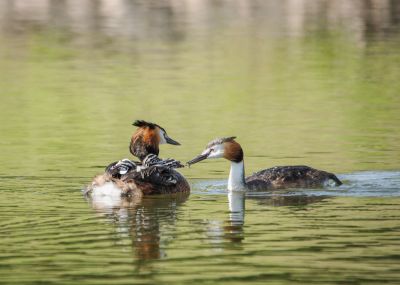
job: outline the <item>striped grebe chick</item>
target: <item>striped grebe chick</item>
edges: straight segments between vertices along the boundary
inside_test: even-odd
[[[334,181],[335,185],[339,186],[343,183],[333,174],[325,171],[315,169],[308,166],[278,166],[262,170],[252,175],[245,178],[244,161],[244,154],[240,144],[235,141],[236,136],[216,139],[210,142],[202,153],[186,164],[191,165],[206,159],[217,158],[224,158],[230,161],[231,165],[228,183],[228,190],[239,190],[243,189],[256,190],[268,190],[288,188],[322,187],[330,180]]]

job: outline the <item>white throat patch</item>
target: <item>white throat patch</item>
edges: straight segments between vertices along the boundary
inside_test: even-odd
[[[160,143],[161,144],[167,144],[167,142],[165,138],[165,132],[161,129],[157,130],[159,131]]]
[[[208,152],[209,152],[208,158],[222,158],[224,155],[224,145],[222,144],[218,144],[220,145],[215,145],[205,150],[203,153],[204,154]]]

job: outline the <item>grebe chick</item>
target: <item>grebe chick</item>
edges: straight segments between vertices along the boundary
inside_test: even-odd
[[[90,185],[85,189],[84,194],[92,197],[97,195],[115,197],[126,197],[159,194],[163,194],[183,192],[190,192],[190,186],[184,177],[174,169],[184,167],[180,162],[173,159],[162,160],[158,157],[160,144],[165,144],[180,145],[179,143],[168,136],[165,129],[156,124],[140,120],[133,122],[133,125],[139,127],[132,136],[129,149],[132,154],[140,159],[140,163],[126,159],[114,162],[107,166],[104,173],[95,177]]]
[[[189,166],[206,159],[217,158],[224,158],[231,161],[231,166],[228,183],[228,190],[239,190],[243,189],[256,190],[269,190],[287,188],[320,187],[332,179],[337,186],[343,184],[334,174],[305,166],[278,166],[263,170],[245,178],[244,164],[243,160],[244,156],[243,151],[239,143],[235,141],[236,136],[216,139],[210,142],[202,153],[187,163]]]

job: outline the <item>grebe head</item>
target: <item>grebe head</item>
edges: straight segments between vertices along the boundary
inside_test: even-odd
[[[132,124],[138,128],[132,136],[130,146],[130,152],[142,160],[146,156],[151,153],[157,155],[159,154],[159,144],[165,144],[180,145],[180,143],[174,140],[168,136],[166,130],[160,126],[154,123],[147,122],[142,120],[137,120]]]
[[[228,137],[224,138],[219,138],[212,141],[208,144],[203,152],[199,155],[193,159],[186,163],[189,165],[191,165],[206,159],[215,158],[224,158],[232,162],[238,163],[243,161],[243,151],[239,143],[234,140],[236,137]]]

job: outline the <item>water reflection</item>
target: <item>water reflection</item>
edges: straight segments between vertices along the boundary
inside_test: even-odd
[[[177,219],[177,211],[180,205],[184,203],[189,197],[189,193],[180,193],[173,195],[165,195],[141,198],[121,199],[120,204],[110,207],[108,204],[100,203],[94,200],[90,201],[94,209],[100,214],[105,216],[116,225],[117,232],[121,237],[128,236],[132,239],[132,246],[136,260],[141,261],[159,259],[166,256],[162,246],[163,236],[160,228],[170,225],[174,225]]]
[[[306,195],[302,194],[304,195],[288,195],[284,196],[278,195],[274,195],[266,197],[262,197],[254,198],[252,199],[256,199],[258,204],[263,205],[274,206],[304,206],[309,204],[318,203],[323,201],[326,199],[331,197],[332,196],[322,195],[323,196]]]
[[[245,224],[245,208],[246,199],[254,201],[259,205],[276,207],[281,206],[305,206],[310,204],[322,202],[326,199],[332,197],[325,195],[307,195],[303,194],[297,195],[290,195],[282,193],[274,195],[267,193],[264,195],[259,195],[255,196],[251,193],[247,193],[244,191],[228,191],[228,198],[229,212],[228,219],[222,227],[217,221],[212,221],[212,233],[207,235],[214,239],[213,243],[222,243],[222,239],[229,241],[233,244],[239,244],[244,240],[245,236],[244,226]]]
[[[244,230],[243,230],[245,214],[245,191],[229,191],[228,195],[229,207],[229,224],[224,227],[225,237],[229,240],[234,243],[240,243],[244,238]]]
[[[324,0],[320,1],[295,0],[281,1],[185,1],[179,4],[175,1],[141,1],[119,0],[110,1],[72,0],[53,1],[49,0],[6,0],[0,2],[0,25],[4,33],[20,33],[34,29],[59,29],[77,34],[83,33],[87,34],[129,38],[134,40],[151,39],[163,39],[167,41],[180,42],[194,34],[206,36],[210,33],[217,33],[223,31],[232,26],[249,28],[257,34],[285,34],[291,36],[303,36],[310,31],[327,30],[338,28],[345,28],[350,36],[359,42],[365,42],[373,34],[380,36],[386,36],[394,32],[400,21],[400,2],[389,0],[357,0],[335,1]],[[93,37],[85,38],[90,41]]]

